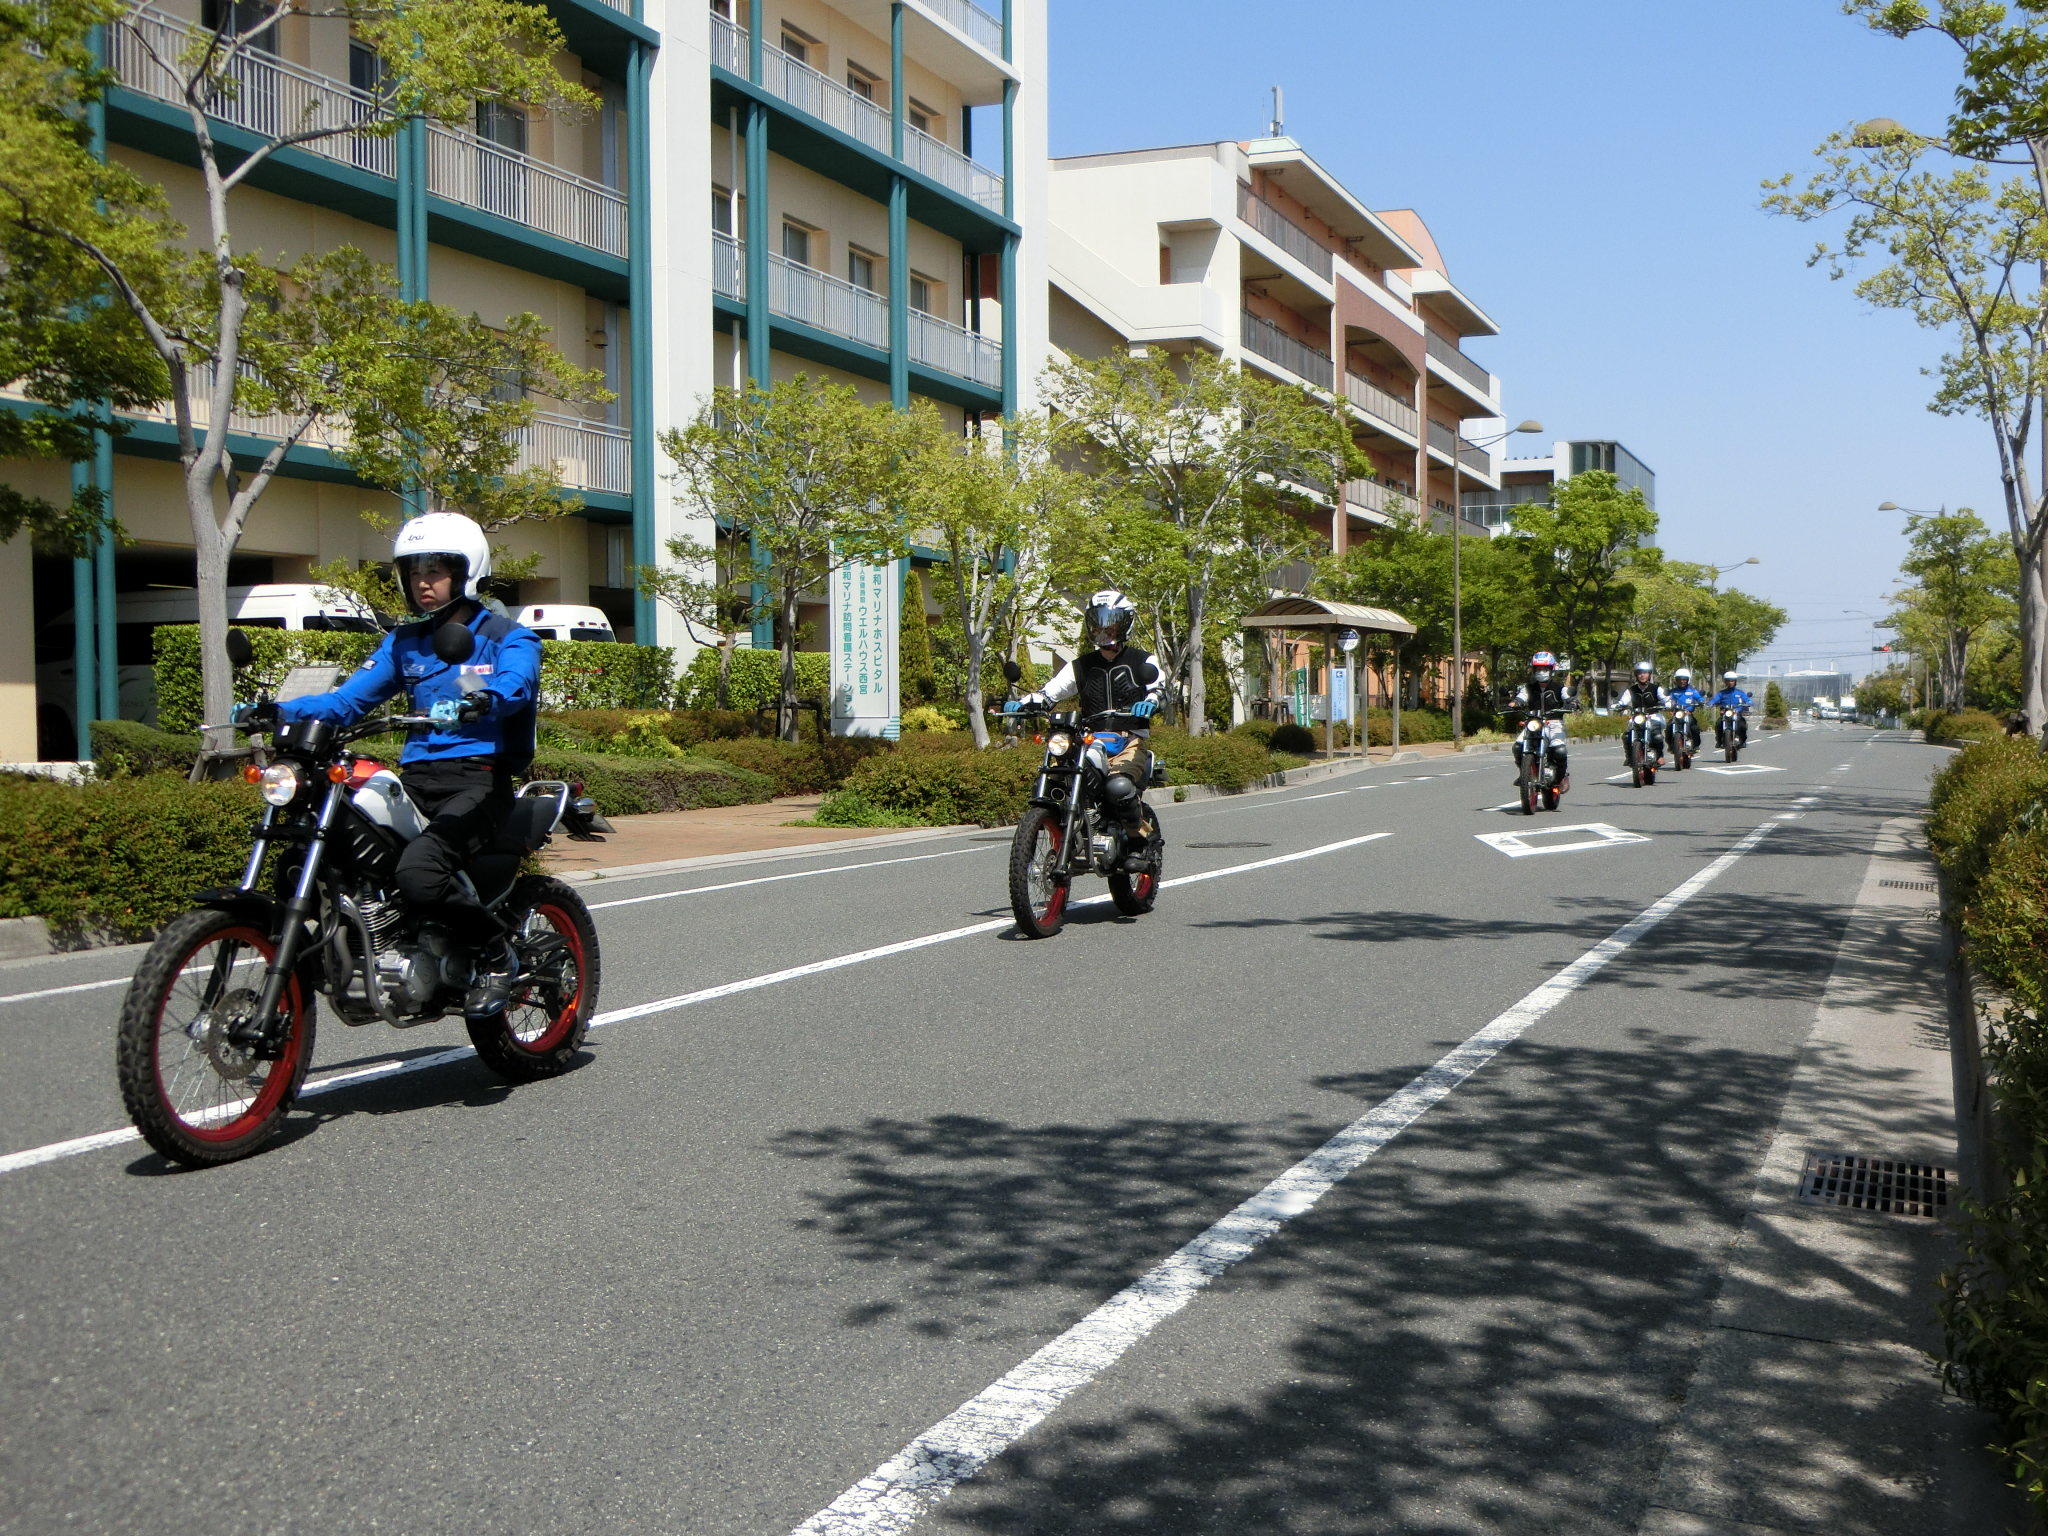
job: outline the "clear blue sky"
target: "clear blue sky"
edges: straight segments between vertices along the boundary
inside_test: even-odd
[[[1662,544],[1674,557],[1725,564],[1754,554],[1762,561],[1730,579],[1786,608],[1791,619],[1768,659],[1861,667],[1870,660],[1868,623],[1843,612],[1882,612],[1903,549],[1898,516],[1874,510],[1882,500],[1919,508],[1970,504],[2002,531],[2003,511],[1987,428],[1926,411],[1938,338],[1897,315],[1875,313],[1805,260],[1817,230],[1760,212],[1758,183],[1789,170],[1803,175],[1826,132],[1878,114],[1937,130],[1954,87],[1954,52],[1936,40],[1895,41],[1868,33],[1829,0],[1544,0],[1431,0],[1394,6],[1370,0],[1051,0],[1051,151],[1056,155],[1257,136],[1267,128],[1271,84],[1285,86],[1287,132],[1373,208],[1416,207],[1434,232],[1455,281],[1494,316],[1503,333],[1469,348],[1501,377],[1509,419],[1539,418],[1549,438],[1618,438],[1657,471]]]

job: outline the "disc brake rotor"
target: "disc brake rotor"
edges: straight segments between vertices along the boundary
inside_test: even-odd
[[[228,1081],[244,1081],[256,1071],[259,1061],[250,1045],[233,1039],[234,1032],[245,1028],[254,1015],[261,996],[255,989],[241,988],[228,993],[200,1021],[202,1027],[201,1046],[217,1074]]]

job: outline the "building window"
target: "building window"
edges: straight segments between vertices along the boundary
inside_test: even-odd
[[[732,21],[732,0],[710,0],[710,9],[712,13],[728,21]]]
[[[871,102],[876,101],[881,82],[879,77],[857,65],[849,63],[846,75],[846,85],[856,96]]]
[[[852,246],[848,248],[847,279],[854,286],[869,292],[880,292],[877,276],[880,269],[880,259],[871,253]]]
[[[936,315],[939,284],[925,276],[913,272],[909,280],[909,304],[912,309],[922,313]]]
[[[714,184],[712,190],[711,222],[715,232],[738,239],[738,227],[744,205],[744,198],[735,198],[729,188]]]
[[[784,220],[782,227],[781,254],[792,263],[808,267],[813,264],[811,257],[816,231],[792,220]]]
[[[781,33],[780,44],[782,51],[797,62],[808,65],[814,64],[814,55],[819,48],[818,40],[785,25]]]
[[[911,98],[906,105],[907,120],[910,126],[935,138],[944,138],[939,128],[940,115],[933,109]]]

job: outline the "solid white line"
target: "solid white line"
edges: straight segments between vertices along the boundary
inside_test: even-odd
[[[116,986],[126,986],[132,977],[121,977],[108,980],[87,982],[43,989],[15,994],[0,995],[0,1004],[17,1002],[70,994]]]
[[[1297,804],[1319,799],[1333,797],[1349,793],[1349,790],[1338,790],[1299,797],[1295,800],[1287,803]]]
[[[1756,846],[1774,825],[1768,821],[1748,833],[1729,850],[1547,980],[1389,1098],[1355,1121],[1107,1302],[924,1433],[797,1528],[791,1536],[896,1536],[937,1505],[962,1481],[976,1474],[1187,1303],[1218,1275],[1253,1252],[1457,1088],[1601,970]]]
[[[725,891],[745,887],[906,863],[939,859],[984,851],[980,846],[919,855],[871,861],[727,882],[708,886],[586,904],[591,911]]]
[[[599,1014],[591,1021],[593,1029],[676,1009],[1012,926],[1011,918],[1000,918],[952,929]],[[301,1089],[300,1099],[314,1097],[340,1087],[372,1079],[407,1074],[462,1060],[475,1054],[470,1046],[459,1046],[421,1056],[384,1061],[310,1081]],[[0,1175],[140,1139],[138,1131],[127,1128],[84,1136],[0,1156]],[[1317,857],[1393,836],[1391,832],[1375,832],[1276,856],[1162,880],[1161,889],[1178,887]],[[1069,909],[1109,902],[1107,893],[1071,903]]]

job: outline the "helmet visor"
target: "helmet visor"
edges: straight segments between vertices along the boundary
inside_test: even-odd
[[[1134,615],[1130,609],[1107,604],[1094,604],[1085,609],[1085,623],[1090,643],[1098,647],[1121,646],[1128,634]]]
[[[395,573],[407,603],[416,614],[425,615],[436,611],[463,596],[467,585],[468,559],[461,554],[438,551],[414,551],[394,559]],[[442,588],[438,579],[444,572],[447,579],[446,588]]]

